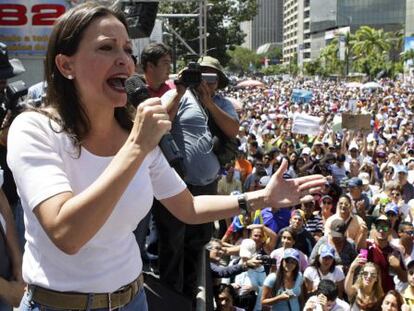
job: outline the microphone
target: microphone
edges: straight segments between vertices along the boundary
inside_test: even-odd
[[[159,143],[159,146],[162,152],[169,163],[171,167],[173,167],[181,177],[185,177],[185,169],[183,161],[183,156],[175,141],[171,133],[167,132],[167,133],[163,135]],[[127,94],[127,98],[128,102],[136,108],[142,102],[151,97],[145,84],[139,76],[135,74],[128,78],[125,82],[125,89]]]

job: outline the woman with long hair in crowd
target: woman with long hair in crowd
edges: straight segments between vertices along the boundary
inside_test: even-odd
[[[304,273],[304,282],[308,295],[312,295],[317,289],[319,282],[324,279],[328,279],[334,282],[338,289],[338,295],[341,299],[343,297],[344,289],[344,282],[345,276],[341,268],[335,264],[335,250],[330,244],[324,244],[319,247],[318,254],[315,258],[313,263],[308,267],[306,269]]]
[[[232,285],[226,284],[220,284],[215,290],[216,311],[244,311],[245,309],[240,308],[234,305],[236,298],[237,295],[235,290]]]
[[[315,187],[319,188],[326,180],[318,175],[289,181],[282,179],[287,166],[285,161],[264,189],[241,196],[193,196],[176,172],[172,169],[158,146],[160,139],[172,128],[167,109],[162,106],[159,97],[146,100],[135,109],[127,100],[124,81],[136,71],[127,22],[123,14],[88,1],[66,12],[55,22],[49,41],[45,63],[45,74],[48,84],[45,106],[36,111],[23,112],[13,121],[8,134],[8,163],[15,179],[25,216],[26,242],[23,260],[23,279],[28,285],[21,304],[21,310],[111,310],[121,308],[125,311],[148,310],[143,284],[142,265],[139,247],[132,232],[149,211],[155,195],[175,217],[186,223],[198,224],[235,216],[242,210],[248,212],[268,206],[276,208],[295,205]],[[206,82],[199,87],[206,92]]]
[[[291,248],[289,249],[285,249],[282,261],[278,270],[277,273],[270,273],[266,278],[264,282],[262,296],[262,306],[271,306],[271,311],[300,311],[300,306],[299,299],[302,293],[303,276],[299,270],[299,254],[297,250]]]
[[[367,262],[365,257],[358,255],[351,265],[345,280],[345,291],[351,304],[351,311],[375,311],[379,309],[384,295],[381,282],[379,267],[375,264],[371,262]],[[360,269],[355,281],[354,281],[356,269]]]
[[[279,269],[285,250],[290,248],[294,248],[296,240],[296,234],[291,227],[285,227],[279,231],[279,234],[281,242],[281,247],[274,250],[270,255],[270,257],[276,260],[276,268]],[[302,251],[296,250],[299,252],[299,256],[300,260],[299,261],[300,270],[303,274],[308,265],[308,260],[306,255]]]

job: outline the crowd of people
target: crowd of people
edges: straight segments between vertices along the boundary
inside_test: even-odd
[[[134,55],[126,18],[118,9],[87,2],[70,9],[58,18],[51,31],[44,65],[45,81],[29,88],[26,109],[15,111],[7,105],[8,80],[18,74],[16,64],[8,59],[6,46],[0,45],[0,97],[5,116],[1,132],[6,162],[1,164],[11,178],[4,184],[18,192],[17,202],[12,207],[17,219],[20,211],[24,211],[24,231],[16,233],[7,200],[1,197],[0,222],[1,247],[7,251],[8,261],[1,261],[0,288],[0,309],[9,311],[20,304],[21,311],[60,310],[149,310],[144,287],[143,263],[146,250],[141,235],[147,231],[148,221],[135,231],[138,225],[151,211],[155,222],[167,227],[159,232],[159,246],[164,247],[168,258],[160,252],[160,281],[184,295],[196,306],[197,269],[202,257],[203,247],[211,238],[212,221],[234,217],[241,211],[247,214],[267,206],[280,208],[297,204],[306,196],[319,190],[327,180],[320,174],[287,180],[282,177],[288,165],[286,160],[263,189],[246,192],[237,196],[217,195],[217,176],[220,169],[219,157],[213,149],[213,137],[208,125],[213,122],[226,137],[236,136],[238,129],[237,115],[230,102],[215,92],[227,85],[228,81],[218,60],[207,56],[199,60],[199,67],[213,79],[190,88],[183,77],[171,91],[166,84],[171,63],[171,49],[161,44],[153,44],[141,55],[140,66],[144,71],[145,91],[136,85],[137,59]],[[167,134],[172,136],[181,153],[182,172],[175,171],[167,160],[160,142]],[[25,237],[23,260],[17,234]],[[164,93],[168,96],[165,105],[159,97]],[[169,147],[175,147],[168,136]]]
[[[0,311],[7,310],[20,302],[26,286],[20,310],[109,310],[122,307],[126,310],[147,310],[142,272],[154,261],[161,282],[195,302],[200,266],[205,244],[209,253],[216,310],[367,310],[411,310],[414,306],[414,99],[412,82],[383,79],[369,88],[341,81],[296,78],[263,77],[261,87],[238,87],[231,83],[219,61],[207,55],[197,60],[201,70],[211,79],[190,87],[180,73],[176,82],[168,81],[173,51],[162,43],[150,43],[138,58],[134,57],[124,16],[113,10],[89,2],[74,8],[60,17],[53,29],[45,62],[45,81],[29,90],[29,99],[43,103],[18,115],[14,121],[1,125],[2,167],[5,171],[5,196],[0,192],[0,248],[9,255],[0,264]],[[182,154],[183,171],[174,172],[156,145],[169,130]],[[126,79],[141,70],[150,97],[135,109],[125,93]],[[8,60],[6,47],[0,44],[0,95],[4,94],[8,79],[20,73],[16,64]],[[221,144],[238,142],[232,157],[226,163],[216,149],[217,135]],[[345,127],[341,119],[344,114],[369,115],[369,123]],[[18,225],[25,211],[25,243],[23,261],[20,255],[24,230],[14,230],[12,209]],[[293,95],[297,89],[313,94],[305,99]],[[307,121],[298,127],[298,119]]]
[[[303,199],[301,204],[281,209],[266,208],[258,213],[226,220],[226,226],[216,226],[215,238],[209,244],[212,274],[215,281],[218,310],[265,310],[269,307],[274,310],[410,310],[414,307],[413,256],[414,179],[413,84],[409,81],[382,80],[373,88],[365,88],[360,84],[326,80],[286,79],[266,76],[261,87],[230,87],[223,93],[232,99],[239,111],[239,134],[240,145],[236,159],[223,168],[218,184],[222,193],[256,190],[266,186],[270,176],[280,167],[282,159],[288,159],[289,166],[283,178],[290,179],[317,173],[326,176],[327,182],[320,191]],[[351,128],[342,127],[342,114],[370,115],[369,129],[358,123]],[[311,116],[320,118],[319,133],[294,126],[298,116]],[[292,96],[295,89],[310,91],[313,98],[305,100]],[[219,296],[224,294],[231,297],[226,305]],[[236,263],[239,269],[230,268]]]

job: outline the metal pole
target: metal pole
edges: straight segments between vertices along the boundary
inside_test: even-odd
[[[204,38],[203,36],[204,42],[204,49],[206,55],[208,50],[207,45],[207,16],[208,4],[208,0],[205,0],[204,3]]]
[[[203,48],[203,37],[202,39],[203,31],[203,0],[200,0],[199,5],[199,56],[202,57],[204,53]]]
[[[172,41],[173,49],[172,53],[173,55],[173,73],[176,74],[177,72],[176,73],[177,65],[177,51],[176,47],[177,43],[176,41],[176,37],[173,33]]]

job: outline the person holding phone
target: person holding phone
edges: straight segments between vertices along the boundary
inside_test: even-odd
[[[384,294],[381,282],[380,271],[379,267],[375,264],[371,262],[367,262],[367,260],[364,256],[364,254],[360,254],[354,261],[351,266],[345,279],[345,291],[351,304],[351,310],[354,311],[362,310],[367,311],[375,311],[379,309]],[[354,275],[359,267],[359,272],[354,283],[353,280],[355,279]]]

